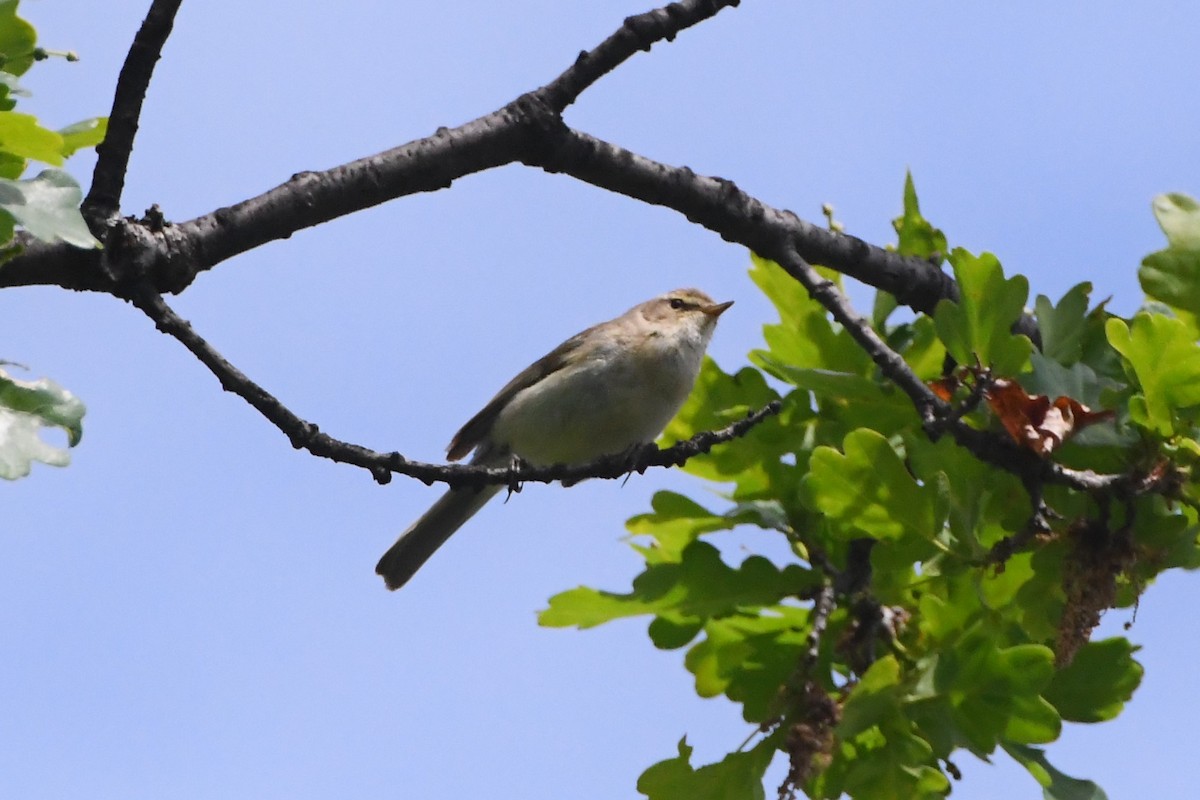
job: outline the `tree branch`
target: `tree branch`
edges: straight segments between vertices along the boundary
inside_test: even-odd
[[[1060,484],[1076,490],[1090,492],[1111,490],[1119,492],[1150,491],[1152,486],[1136,473],[1098,474],[1090,470],[1074,470],[1045,459],[1015,443],[1003,433],[975,429],[958,418],[951,406],[939,398],[912,370],[904,359],[884,342],[865,319],[858,315],[845,296],[834,283],[822,277],[788,242],[770,256],[829,311],[832,317],[845,328],[888,378],[909,396],[928,435],[934,440],[947,430],[957,443],[982,461],[1016,475],[1029,488],[1035,516],[1040,519],[1045,510],[1041,497],[1041,486],[1046,483]]]
[[[516,161],[567,174],[603,188],[674,209],[728,239],[771,257],[781,241],[788,239],[807,260],[828,266],[895,295],[901,303],[928,313],[942,297],[957,297],[957,287],[950,277],[925,261],[903,257],[855,238],[832,232],[760,202],[727,180],[698,176],[686,167],[669,167],[566,127],[558,112],[594,82],[633,54],[736,3],[731,0],[689,0],[635,17],[546,86],[469,123],[327,171],[302,173],[261,195],[178,225],[167,225],[155,238],[126,230],[123,237],[139,244],[120,253],[78,252],[63,258],[63,246],[35,246],[0,269],[0,286],[46,284],[116,293],[120,283],[150,279],[159,292],[179,293],[200,273],[238,254],[304,229],[405,195],[448,187],[458,177]]]
[[[567,129],[557,151],[539,153],[540,159],[530,162],[550,172],[561,172],[601,188],[680,212],[690,221],[712,230],[726,240],[742,244],[762,255],[777,261],[784,248],[793,248],[808,262],[821,264],[894,295],[903,305],[928,314],[942,298],[957,299],[957,286],[951,277],[925,260],[900,255],[852,236],[836,232],[803,220],[791,211],[776,209],[743,191],[734,182],[721,178],[698,175],[688,168],[668,166],[582,132]]]
[[[525,110],[518,101],[454,129],[441,128],[431,136],[321,172],[300,172],[282,185],[230,207],[220,209],[176,226],[185,249],[174,256],[191,267],[192,277],[232,257],[274,240],[289,238],[293,233],[406,195],[449,188],[455,179],[514,162],[527,141],[530,128]]]
[[[487,467],[453,464],[433,464],[409,460],[398,452],[384,453],[333,438],[292,412],[270,393],[236,368],[169,307],[158,293],[146,286],[129,293],[127,299],[149,317],[160,331],[178,340],[217,377],[223,389],[241,397],[286,435],[294,447],[333,461],[367,469],[380,484],[389,483],[392,473],[402,474],[428,483],[443,482],[453,487],[468,485],[506,484],[514,487],[524,482],[562,482],[568,484],[591,478],[614,479],[655,466],[680,466],[693,456],[708,452],[716,445],[738,438],[766,419],[779,413],[782,404],[775,401],[720,430],[700,432],[689,439],[663,449],[648,445],[632,455],[622,453],[603,457],[584,464],[539,466],[519,464],[508,467]]]
[[[130,156],[138,127],[142,105],[154,68],[173,26],[173,20],[183,0],[154,0],[130,48],[118,78],[105,139],[96,149],[98,156],[90,189],[81,209],[94,234],[100,238],[109,219],[118,213]]]
[[[105,245],[103,252],[20,238],[25,252],[0,268],[0,287],[39,284],[105,292],[130,300],[167,333],[180,340],[229,389],[245,399],[297,446],[321,457],[366,468],[382,483],[394,472],[449,484],[567,480],[624,475],[631,468],[683,463],[689,456],[743,433],[744,429],[700,435],[686,445],[572,467],[494,469],[413,462],[397,453],[380,453],[329,437],[295,414],[225,360],[163,302],[161,293],[183,291],[199,273],[241,253],[307,228],[402,196],[449,187],[459,177],[515,162],[567,175],[604,189],[677,211],[690,220],[779,263],[821,303],[912,402],[927,433],[934,439],[946,432],[981,460],[1019,476],[1038,497],[1045,483],[1058,483],[1081,491],[1131,494],[1154,490],[1161,480],[1133,474],[1105,475],[1068,469],[1041,458],[997,433],[977,430],[964,423],[855,312],[837,287],[809,266],[817,262],[889,293],[917,312],[931,313],[942,298],[958,299],[958,288],[952,277],[927,261],[904,256],[808,222],[789,211],[770,207],[726,179],[698,175],[688,168],[666,165],[566,126],[560,114],[589,87],[634,55],[734,5],[740,0],[684,0],[628,19],[611,35],[549,83],[472,122],[322,172],[303,172],[265,193],[177,225],[164,222],[159,212],[140,220],[116,218],[144,96],[182,0],[154,0],[125,60],[116,88],[108,134],[100,147],[92,185],[82,210]],[[765,410],[746,423],[748,427],[774,411]],[[1018,329],[1029,334],[1033,322],[1027,318]]]
[[[673,41],[676,34],[715,15],[725,8],[738,6],[741,0],[681,0],[664,7],[626,18],[620,28],[591,51],[582,51],[575,63],[554,80],[536,92],[550,108],[559,113],[577,100],[580,94],[602,77],[616,68],[638,51],[649,51],[654,43],[661,41]]]

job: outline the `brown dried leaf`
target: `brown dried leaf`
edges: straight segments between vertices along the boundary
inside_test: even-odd
[[[950,402],[961,383],[956,376],[951,375],[929,382],[929,389],[944,402]]]
[[[1112,417],[1112,411],[1095,412],[1072,398],[1061,396],[1051,402],[1047,395],[1029,395],[1016,381],[997,380],[987,390],[985,394],[991,408],[1015,442],[1040,455],[1047,455],[1084,427]]]

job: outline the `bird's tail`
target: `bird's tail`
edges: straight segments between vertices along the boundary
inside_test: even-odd
[[[448,538],[497,493],[501,487],[491,484],[480,489],[470,488],[453,489],[444,494],[430,509],[408,528],[382,557],[376,567],[376,573],[383,577],[389,590],[395,590],[404,585]]]

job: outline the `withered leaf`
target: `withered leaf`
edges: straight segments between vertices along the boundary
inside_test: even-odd
[[[1002,379],[994,382],[985,393],[989,406],[1008,432],[1017,443],[1041,455],[1048,455],[1075,433],[1087,426],[1114,417],[1113,411],[1094,411],[1070,397],[1060,396],[1051,401],[1046,395],[1030,395],[1016,382]]]

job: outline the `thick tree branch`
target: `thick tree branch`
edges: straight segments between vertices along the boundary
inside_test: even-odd
[[[97,148],[97,159],[89,192],[82,205],[82,211],[95,235],[100,236],[108,220],[118,213],[129,161],[138,127],[143,100],[162,49],[172,29],[174,18],[183,0],[154,0],[128,52],[117,82],[105,140]]]
[[[776,209],[750,195],[727,179],[698,175],[688,168],[666,165],[581,132],[567,129],[556,152],[539,152],[540,159],[530,162],[551,172],[561,172],[601,188],[680,212],[689,220],[769,258],[783,247],[793,247],[806,261],[823,265],[895,295],[902,304],[929,314],[941,298],[957,299],[957,287],[952,278],[925,260],[902,256],[845,234],[838,233],[803,220],[790,211]]]
[[[530,118],[521,102],[517,102],[454,129],[442,128],[429,137],[325,171],[298,173],[285,183],[261,195],[178,225],[177,229],[187,252],[177,254],[197,272],[206,270],[227,259],[273,240],[289,238],[295,232],[407,195],[448,188],[457,178],[514,162],[527,143],[531,129]]]
[[[516,161],[568,174],[598,186],[673,209],[729,239],[769,256],[772,243],[788,237],[805,258],[831,267],[891,293],[913,309],[929,312],[940,298],[957,296],[954,281],[934,266],[807,223],[790,212],[773,209],[725,180],[698,176],[690,170],[663,165],[566,127],[557,111],[597,79],[636,52],[714,14],[733,2],[691,0],[628,19],[621,29],[546,86],[472,122],[327,171],[300,173],[288,182],[257,197],[149,235],[127,229],[143,225],[128,219],[118,237],[138,245],[115,252],[64,252],[67,247],[36,244],[0,270],[0,286],[45,284],[118,293],[119,284],[150,279],[159,292],[181,292],[199,272],[272,240],[286,238],[295,232],[404,195],[447,187],[458,177]]]
[[[23,247],[21,254],[0,266],[0,287],[37,286],[58,286],[69,290],[107,292],[113,289],[112,283],[101,270],[102,252],[94,249],[83,249],[60,242],[48,242],[36,239],[24,232],[17,232],[17,243]]]
[[[751,428],[779,412],[782,405],[776,401],[720,430],[700,432],[689,439],[664,449],[649,445],[634,454],[614,454],[585,464],[540,466],[518,464],[505,468],[450,464],[434,464],[409,460],[397,452],[384,453],[333,438],[292,412],[270,393],[231,364],[166,304],[161,296],[151,288],[141,287],[130,292],[127,299],[149,317],[160,331],[178,340],[217,377],[223,389],[241,397],[287,436],[294,448],[306,450],[316,456],[367,469],[379,483],[389,483],[392,473],[402,474],[428,483],[443,482],[453,487],[465,485],[504,484],[516,487],[525,482],[562,482],[569,484],[590,478],[614,479],[655,466],[680,466],[693,456],[708,452],[715,446],[745,435]]]

